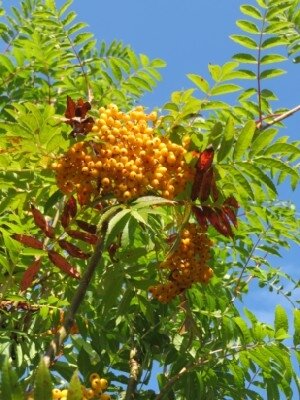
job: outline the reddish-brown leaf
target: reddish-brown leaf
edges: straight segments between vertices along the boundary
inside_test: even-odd
[[[78,247],[71,243],[65,240],[61,239],[62,240],[58,240],[60,247],[67,251],[68,254],[76,258],[84,259],[88,259],[90,256],[91,255],[84,252]]]
[[[212,186],[213,176],[214,175],[213,170],[212,164],[214,155],[214,151],[211,145],[209,147],[200,153],[196,166],[196,171],[194,181],[192,187],[191,194],[191,198],[194,202],[198,197],[203,201],[206,201],[210,194]]]
[[[78,271],[62,256],[60,254],[53,250],[48,250],[48,256],[50,260],[53,264],[59,268],[64,272],[70,276],[77,279],[80,279],[80,275]]]
[[[215,176],[214,174],[211,184],[211,191],[212,197],[215,202],[218,200],[219,196],[219,191],[216,185]]]
[[[207,220],[202,209],[200,207],[194,206],[193,205],[192,210],[200,226],[205,227],[207,230],[208,225]]]
[[[76,199],[72,195],[68,200],[66,204],[68,211],[71,217],[74,218],[76,216],[77,212],[77,206]]]
[[[212,185],[214,174],[213,168],[212,167],[203,173],[203,176],[200,188],[199,187],[199,192],[198,196],[201,201],[205,201],[208,200],[210,193],[211,193]]]
[[[61,225],[65,228],[67,228],[70,222],[70,216],[68,212],[64,208],[63,212],[60,217]]]
[[[93,234],[76,230],[66,230],[67,234],[73,238],[81,240],[91,244],[96,244],[98,239],[98,236]]]
[[[13,234],[12,236],[13,238],[26,246],[33,248],[42,250],[43,248],[43,243],[34,237],[29,235],[19,234]]]
[[[211,209],[213,208],[206,206],[202,206],[204,216],[205,216],[212,226],[220,233],[227,237],[232,237],[234,236],[232,230],[229,220],[227,218],[225,213],[223,213],[221,209],[217,208]]]
[[[236,228],[237,226],[237,221],[236,214],[239,206],[236,200],[233,196],[231,196],[225,200],[223,204],[222,208],[226,215],[233,224]]]
[[[85,221],[76,219],[76,223],[78,226],[80,228],[86,232],[93,234],[96,234],[97,230],[97,226],[93,224],[88,223]]]
[[[67,107],[65,112],[65,116],[67,120],[66,123],[72,126],[73,129],[71,133],[71,136],[75,137],[79,134],[85,134],[91,131],[94,124],[94,119],[91,117],[86,117],[87,112],[92,108],[89,102],[84,102],[80,97],[76,102],[69,96],[67,96]]]
[[[30,265],[24,273],[23,276],[20,286],[21,291],[24,291],[28,289],[26,288],[29,288],[34,280],[36,275],[38,272],[41,266],[41,259],[37,259]]]
[[[36,226],[40,228],[46,236],[50,238],[54,238],[55,237],[55,233],[53,228],[46,220],[43,214],[32,204],[31,205],[31,209]]]

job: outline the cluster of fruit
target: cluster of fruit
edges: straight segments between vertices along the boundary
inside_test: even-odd
[[[102,393],[108,388],[108,382],[106,379],[102,378],[96,373],[92,373],[89,378],[91,386],[90,388],[85,388],[87,387],[82,386],[82,400],[96,399],[103,400],[110,400],[111,396],[106,393]],[[61,390],[56,388],[52,390],[52,400],[67,400],[68,390],[66,389]]]
[[[212,243],[205,232],[206,228],[194,223],[188,223],[184,228],[181,233],[177,248],[171,254],[166,261],[160,264],[160,268],[170,270],[167,282],[150,287],[149,290],[156,299],[163,303],[166,303],[185,290],[191,287],[194,282],[208,283],[213,274],[212,269],[206,265],[210,257],[210,250]]]
[[[156,112],[145,113],[143,107],[139,106],[128,113],[120,112],[116,105],[111,104],[105,108],[101,107],[99,111],[99,117],[92,128],[91,140],[77,142],[59,159],[51,165],[56,174],[57,185],[66,194],[77,192],[79,204],[87,204],[93,196],[111,194],[116,197],[118,201],[124,202],[153,191],[165,198],[172,199],[182,191],[188,181],[193,181],[194,171],[185,161],[184,155],[186,151],[183,146],[173,143],[166,137],[155,135],[155,128],[159,123]]]

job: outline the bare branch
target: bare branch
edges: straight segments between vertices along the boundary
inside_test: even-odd
[[[130,376],[128,382],[126,393],[125,400],[133,400],[135,397],[135,393],[136,389],[139,379],[141,371],[141,366],[138,360],[138,349],[135,347],[133,347],[130,352],[130,358],[129,362],[130,368]]]
[[[268,122],[264,125],[262,125],[262,121],[258,121],[257,124],[257,128],[261,130],[261,131],[266,129],[275,124],[289,117],[299,111],[300,111],[300,104],[292,109],[287,111],[287,112],[281,114],[277,117],[272,120],[273,121]]]

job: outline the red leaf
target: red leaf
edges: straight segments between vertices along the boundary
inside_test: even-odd
[[[211,191],[212,197],[215,203],[217,201],[219,197],[219,193],[218,189],[216,185],[215,178],[215,177],[214,175],[211,183]]]
[[[54,238],[55,237],[55,233],[53,228],[46,220],[42,213],[32,204],[31,207],[31,209],[36,226],[40,228],[46,236],[50,238]]]
[[[16,240],[25,245],[29,247],[42,250],[43,248],[43,243],[34,237],[29,235],[19,234],[13,234],[12,237]]]
[[[61,215],[60,219],[61,223],[64,228],[67,228],[70,222],[70,216],[68,212],[64,209],[63,213]]]
[[[76,239],[78,239],[86,242],[92,244],[96,244],[98,240],[98,236],[96,235],[85,232],[74,230],[68,230],[66,231],[68,235]]]
[[[79,227],[80,228],[86,232],[93,234],[96,234],[97,228],[97,226],[93,224],[88,223],[82,220],[78,220],[77,218],[76,223]]]
[[[72,126],[73,130],[70,135],[74,137],[79,134],[85,134],[91,131],[94,124],[94,119],[91,117],[86,117],[87,112],[92,108],[89,102],[84,102],[80,97],[76,102],[69,96],[67,96],[67,107],[65,112],[65,116],[67,120],[66,123]]]
[[[200,226],[205,227],[207,229],[208,226],[206,217],[205,216],[203,211],[200,207],[194,206],[193,205],[192,210]]]
[[[202,152],[200,154],[197,164],[196,168],[200,170],[204,170],[205,171],[209,169],[212,165],[214,154],[214,150],[212,146],[210,146],[207,148]]]
[[[58,240],[60,247],[67,251],[68,254],[74,257],[82,259],[86,259],[90,257],[90,255],[82,251],[80,248],[65,240]]]
[[[191,194],[191,198],[194,202],[198,196],[202,201],[206,201],[210,194],[212,187],[214,174],[212,166],[213,159],[214,155],[214,151],[211,146],[200,153],[196,167],[196,171],[194,181],[192,187]]]
[[[222,208],[226,215],[233,224],[236,228],[237,226],[237,221],[236,214],[239,206],[236,200],[233,196],[231,196],[225,200],[223,204]]]
[[[232,237],[234,236],[229,222],[226,216],[227,215],[223,213],[221,209],[215,208],[213,209],[207,206],[202,206],[204,216],[205,216],[212,226],[220,233],[227,237]]]
[[[77,279],[80,279],[80,275],[78,271],[62,256],[60,254],[53,250],[48,250],[48,256],[50,260],[53,264],[59,268],[64,272],[70,276]]]
[[[70,216],[74,218],[76,216],[77,212],[77,205],[76,200],[73,195],[68,200],[65,206],[66,207],[68,211]]]
[[[39,260],[35,260],[27,269],[23,275],[22,282],[21,280],[20,287],[21,291],[24,291],[31,286],[32,283],[41,266],[41,259],[37,259]]]

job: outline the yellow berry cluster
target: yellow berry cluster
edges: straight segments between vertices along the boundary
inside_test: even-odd
[[[103,400],[111,400],[111,396],[106,393],[102,393],[108,388],[108,382],[106,379],[102,378],[96,373],[92,373],[89,378],[91,386],[90,388],[85,388],[87,387],[82,386],[82,400],[96,399]],[[52,390],[52,400],[67,400],[68,390],[66,389],[61,390],[56,388]]]
[[[58,187],[65,193],[77,192],[78,200],[81,204],[87,204],[92,196],[96,196],[100,194],[112,194],[120,201],[127,201],[145,194],[150,191],[154,191],[165,198],[172,199],[182,191],[188,181],[192,181],[194,172],[186,163],[184,157],[186,151],[183,146],[173,143],[166,137],[155,135],[155,128],[159,123],[156,112],[146,114],[142,106],[137,107],[128,113],[120,112],[116,105],[111,104],[105,108],[101,107],[99,111],[99,117],[92,129],[93,134],[91,141],[83,141],[75,143],[58,161],[52,164],[52,169],[55,170]]]
[[[205,232],[205,228],[193,223],[188,223],[181,233],[180,242],[178,246],[166,261],[161,264],[160,268],[169,270],[170,271],[168,279],[166,283],[162,283],[155,286],[151,286],[149,290],[156,299],[163,303],[167,303],[177,295],[181,293],[185,290],[191,287],[194,282],[208,283],[213,274],[213,272],[211,268],[206,265],[210,257],[210,250],[212,243]]]

